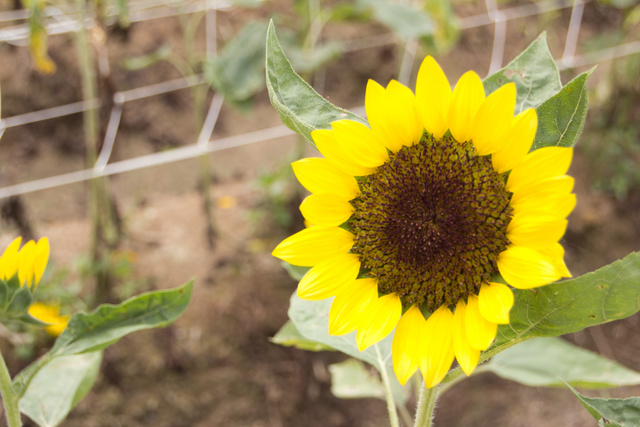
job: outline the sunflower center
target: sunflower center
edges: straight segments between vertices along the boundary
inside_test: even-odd
[[[353,201],[355,212],[349,221],[350,230],[356,235],[352,252],[360,255],[362,267],[368,271],[367,276],[377,278],[380,294],[397,292],[405,307],[416,304],[432,312],[442,305],[452,306],[470,294],[477,294],[482,283],[489,281],[497,272],[497,257],[508,245],[506,230],[511,217],[510,194],[505,188],[505,177],[495,172],[489,158],[476,155],[471,142],[461,143],[448,136],[436,140],[426,134],[419,143],[409,147],[403,147],[374,173],[360,180],[361,195]]]

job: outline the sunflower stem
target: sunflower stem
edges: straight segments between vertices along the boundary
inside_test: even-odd
[[[378,361],[379,369],[383,383],[384,387],[385,395],[387,403],[387,409],[388,409],[391,427],[400,427],[400,425],[395,402],[391,388],[391,386],[384,359],[382,357],[379,348],[377,344],[375,344],[374,347],[375,348]]]
[[[414,427],[431,427],[433,424],[433,417],[436,401],[439,394],[439,385],[428,389],[423,381],[421,389],[416,413],[416,417]]]
[[[7,419],[7,423],[8,427],[18,427],[22,426],[20,413],[18,405],[18,400],[12,388],[12,384],[10,375],[3,357],[0,351],[0,391]]]

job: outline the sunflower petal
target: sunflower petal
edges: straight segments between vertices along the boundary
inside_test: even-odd
[[[412,306],[403,314],[397,325],[392,344],[392,354],[394,371],[400,384],[404,385],[407,381],[413,375],[420,365],[425,352],[425,346],[424,335],[426,326],[426,322],[419,308]]]
[[[17,237],[17,238],[13,240],[5,250],[0,258],[0,279],[6,280],[10,278],[16,274],[18,270],[18,255],[20,246],[22,239],[21,237]]]
[[[556,281],[563,277],[561,270],[553,258],[539,251],[529,248],[517,246],[512,246],[499,254],[497,262],[499,272],[508,284],[515,288],[522,289],[528,289],[542,286]]]
[[[368,120],[372,130],[379,135],[385,146],[392,152],[397,152],[403,146],[411,146],[420,140],[423,130],[422,121],[416,108],[415,96],[409,88],[394,80],[389,83],[386,89],[381,86],[373,80],[368,80],[365,98],[365,107]]]
[[[427,319],[425,330],[425,338],[428,342],[425,355],[420,365],[420,369],[427,388],[433,387],[440,383],[448,371],[454,359],[454,350],[452,333],[453,319],[453,315],[447,307],[441,306]]]
[[[509,313],[513,305],[514,301],[513,293],[509,287],[504,284],[493,282],[482,285],[478,296],[478,303],[479,311],[486,320],[498,324],[509,324]]]
[[[312,266],[328,258],[348,252],[353,245],[354,236],[350,232],[338,227],[318,227],[314,226],[303,230],[289,237],[283,241],[273,250],[272,255],[282,260],[298,266]]]
[[[327,227],[340,225],[347,221],[354,211],[353,207],[350,203],[339,196],[334,194],[319,193],[313,194],[304,199],[300,206],[300,210],[304,218],[314,225]]]
[[[351,200],[355,198],[360,194],[360,190],[356,180],[352,175],[345,174],[333,166],[327,159],[321,158],[305,158],[292,163],[291,165],[298,181],[311,193],[332,193],[340,196],[347,200]]]
[[[30,284],[34,277],[34,262],[36,254],[36,244],[33,240],[29,240],[21,249],[18,254],[18,276],[21,286],[25,284],[30,285]]]
[[[334,299],[331,306],[329,316],[329,334],[334,335],[343,335],[354,331],[362,321],[363,316],[370,304],[374,303],[378,296],[377,283],[375,279],[367,278],[355,280],[352,284],[341,289]]]
[[[472,348],[467,338],[466,325],[465,321],[466,305],[463,300],[459,300],[456,306],[453,322],[453,341],[455,357],[464,372],[468,377],[473,371],[479,362],[480,350]]]
[[[320,129],[311,132],[311,135],[318,149],[323,155],[335,168],[344,173],[354,176],[365,176],[370,174],[375,171],[375,167],[369,167],[361,165],[349,158],[348,149],[346,151],[338,141],[335,130]]]
[[[485,99],[485,95],[482,82],[477,74],[472,71],[468,71],[459,80],[454,88],[448,114],[449,129],[452,135],[457,141],[462,142],[471,140],[472,136],[472,125],[478,110]]]
[[[505,137],[511,129],[512,125],[516,98],[516,89],[515,84],[511,82],[497,89],[486,98],[479,108],[473,122],[471,137],[475,148],[479,155],[483,156],[494,153],[504,147],[506,143],[512,142]]]
[[[564,234],[568,224],[567,220],[552,215],[533,211],[535,212],[522,212],[514,215],[507,227],[507,237],[513,244],[530,248],[535,249],[543,248],[559,241]]]
[[[564,262],[564,249],[560,243],[555,243],[547,247],[539,250],[539,252],[548,257],[550,261],[555,267],[558,272],[562,277],[570,278],[572,276]]]
[[[568,147],[543,147],[527,154],[521,162],[513,168],[507,180],[506,189],[516,194],[521,189],[545,179],[564,175],[567,171],[570,165],[572,157],[573,149]]]
[[[378,298],[367,307],[366,311],[363,315],[357,333],[357,344],[360,351],[361,351],[385,338],[396,326],[402,314],[402,305],[399,297],[394,293],[392,293]]]
[[[345,253],[322,261],[308,271],[299,283],[297,293],[300,298],[308,300],[322,300],[336,295],[343,287],[348,285],[355,281],[358,275],[361,263],[358,255]]]
[[[375,168],[381,165],[389,159],[388,152],[386,148],[379,138],[377,134],[364,124],[349,120],[341,120],[332,122],[332,128],[335,133],[336,140],[342,151],[349,159],[361,166]]]
[[[467,309],[465,315],[465,321],[467,333],[467,337],[471,347],[477,350],[486,350],[491,344],[495,338],[497,331],[497,324],[486,319],[481,313],[479,309],[478,296],[474,295],[469,295],[467,302]]]
[[[42,237],[37,243],[34,258],[33,270],[35,275],[34,286],[38,284],[42,277],[46,268],[48,261],[50,253],[50,248],[48,238]]]
[[[451,100],[451,87],[445,74],[439,65],[431,56],[427,56],[423,61],[418,72],[416,84],[416,95],[417,103],[423,122],[424,128],[427,132],[431,133],[434,138],[440,139],[448,129],[447,114]]]
[[[513,120],[511,128],[504,137],[506,144],[492,155],[492,161],[494,169],[499,173],[504,173],[514,168],[528,153],[535,138],[538,124],[537,114],[535,109],[527,109],[516,116]]]

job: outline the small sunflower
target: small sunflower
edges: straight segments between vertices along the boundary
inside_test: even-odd
[[[22,238],[17,236],[9,245],[5,250],[0,258],[0,279],[7,280],[17,274],[21,285],[22,286],[36,287],[39,282],[46,268],[50,252],[49,240],[45,236],[37,241],[30,240],[20,249]]]
[[[44,327],[47,333],[52,336],[59,336],[66,328],[71,317],[67,315],[59,315],[59,305],[50,305],[42,303],[34,303],[29,306],[28,312],[32,317],[50,325]]]
[[[470,70],[459,79],[453,91],[442,69],[432,57],[424,59],[417,77],[416,93],[394,80],[386,88],[370,80],[367,86],[365,104],[369,126],[345,119],[331,123],[332,129],[312,131],[313,140],[324,158],[306,158],[291,164],[300,183],[312,193],[299,207],[310,226],[283,241],[273,250],[273,255],[294,265],[312,267],[300,282],[297,295],[310,301],[334,297],[329,316],[329,334],[339,335],[357,331],[356,340],[360,351],[377,342],[395,330],[392,346],[393,368],[402,385],[420,368],[427,387],[433,387],[443,379],[455,358],[468,376],[476,367],[480,355],[495,339],[498,324],[507,324],[514,299],[511,288],[528,289],[542,286],[571,275],[563,262],[564,251],[559,242],[567,227],[567,217],[574,207],[573,178],[566,175],[572,156],[572,148],[548,147],[529,152],[537,130],[537,114],[532,108],[515,115],[516,88],[512,82],[486,96],[479,76]]]

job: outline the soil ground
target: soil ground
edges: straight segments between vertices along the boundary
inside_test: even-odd
[[[339,353],[313,353],[277,346],[269,341],[287,319],[288,300],[296,285],[269,253],[277,243],[301,222],[297,216],[284,228],[272,221],[278,210],[259,181],[293,160],[300,147],[294,136],[214,153],[210,158],[215,181],[212,194],[217,203],[215,221],[220,234],[213,249],[208,244],[198,180],[198,160],[188,160],[111,177],[108,184],[116,198],[125,232],[119,251],[128,254],[134,268],[127,281],[137,283],[136,291],[174,287],[195,276],[196,284],[190,309],[172,327],[130,335],[108,349],[97,385],[62,425],[67,427],[140,426],[177,427],[185,426],[358,427],[388,425],[385,402],[373,399],[341,400],[331,395],[328,365],[345,359]],[[584,426],[596,424],[566,389],[527,388],[485,373],[458,384],[439,401],[436,420],[438,426]],[[637,188],[623,201],[591,190],[589,161],[578,149],[570,174],[576,177],[577,206],[564,241],[568,267],[577,276],[640,249],[640,192]],[[1,183],[6,185],[81,169],[84,161],[81,117],[76,115],[6,130],[0,151]],[[51,38],[51,55],[58,65],[58,73],[46,77],[33,72],[27,49],[0,45],[0,73],[4,118],[81,99],[72,40],[62,36]],[[82,279],[76,268],[78,257],[89,253],[86,184],[76,184],[23,195],[24,218],[35,235],[50,237],[53,269],[70,271],[68,282]],[[117,161],[190,143],[195,139],[190,91],[184,90],[126,104],[113,158]],[[349,53],[326,69],[325,95],[335,104],[345,107],[361,106],[368,77],[384,83],[394,76],[401,49],[390,45]],[[596,351],[640,371],[640,317],[636,316],[566,337],[577,344]],[[126,39],[111,34],[108,46],[110,63],[118,65],[123,58],[148,53],[165,42],[177,40],[179,29],[176,19],[161,19],[133,25]],[[439,60],[452,81],[469,68],[487,74],[493,30],[483,27],[464,32],[456,48]],[[551,49],[556,56],[562,51],[569,10],[510,23],[506,58],[513,58],[543,27],[548,31]],[[243,114],[225,105],[214,133],[215,139],[280,124],[264,92],[257,94],[251,114]],[[114,66],[113,79],[119,91],[180,76],[169,64],[160,64],[139,72],[124,71]],[[219,37],[237,30],[242,22],[274,12],[234,10],[219,15]],[[615,13],[602,21],[599,7],[589,4],[582,33],[589,36],[618,22]],[[364,22],[339,27],[344,37],[382,31],[381,27]],[[19,230],[14,223],[6,222],[0,235],[0,246],[5,246]],[[624,397],[640,393],[640,387],[587,393]],[[463,16],[483,12],[478,6],[461,5],[456,12]],[[29,361],[10,359],[10,369],[15,373]],[[91,283],[86,281],[80,295],[91,296]],[[606,77],[606,65],[591,83]],[[290,14],[283,1],[273,7]]]

